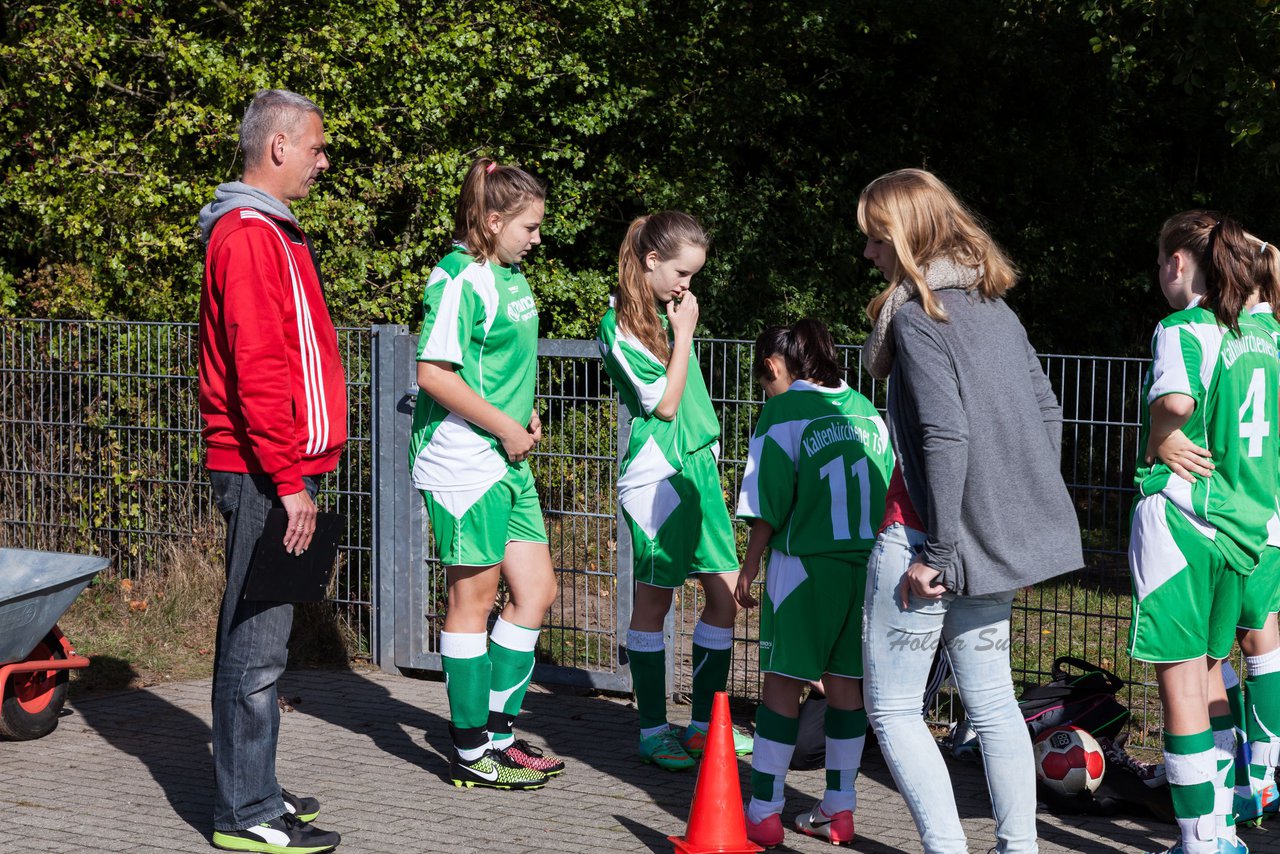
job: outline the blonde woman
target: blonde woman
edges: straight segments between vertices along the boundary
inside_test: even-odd
[[[864,623],[865,693],[868,714],[887,762],[915,820],[927,853],[967,852],[946,768],[921,715],[928,671],[938,643],[946,642],[964,708],[979,737],[994,810],[998,852],[1036,852],[1035,779],[1030,739],[1015,699],[1008,648],[1011,607],[1017,589],[1083,566],[1077,519],[1059,470],[1062,413],[1023,328],[1002,297],[1016,282],[1017,270],[977,220],[940,180],[923,170],[905,169],[882,176],[863,189],[857,220],[868,241],[865,253],[889,283],[867,308],[875,327],[864,348],[864,365],[889,383],[888,422],[899,465],[889,489],[885,521],[869,561]]]

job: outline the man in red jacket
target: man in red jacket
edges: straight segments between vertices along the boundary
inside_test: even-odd
[[[200,211],[200,225],[207,252],[200,310],[199,395],[206,455],[215,500],[226,521],[226,586],[219,619],[214,669],[212,742],[215,772],[214,845],[227,850],[258,852],[322,852],[336,847],[341,837],[310,824],[320,810],[315,798],[299,798],[282,789],[274,774],[279,720],[276,682],[285,669],[293,612],[292,604],[244,600],[242,594],[253,551],[271,507],[283,507],[289,516],[283,547],[298,555],[307,549],[315,529],[317,476],[334,470],[347,437],[345,378],[312,247],[288,206],[305,196],[328,165],[322,110],[305,97],[283,90],[263,90],[250,103],[239,131],[245,166],[242,180],[218,186],[213,202]]]

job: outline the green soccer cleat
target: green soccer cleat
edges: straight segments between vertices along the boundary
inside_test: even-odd
[[[522,766],[502,751],[491,748],[473,762],[465,762],[455,755],[450,768],[450,779],[456,787],[482,787],[509,790],[531,790],[543,787],[548,778],[540,771]]]
[[[673,731],[668,728],[641,740],[639,746],[640,757],[643,762],[655,764],[664,769],[673,771],[686,770],[693,767],[696,762],[683,747]]]
[[[691,724],[682,730],[678,730],[680,742],[690,756],[701,757],[704,752],[708,731]],[[735,728],[730,728],[733,734],[734,748],[736,755],[750,755],[753,751],[753,737]]]

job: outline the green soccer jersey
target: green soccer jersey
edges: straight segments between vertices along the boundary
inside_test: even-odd
[[[1276,481],[1280,465],[1280,444],[1277,440],[1277,392],[1280,387],[1280,367],[1274,338],[1256,318],[1246,313],[1239,315],[1240,336],[1219,325],[1211,310],[1195,305],[1169,315],[1158,325],[1152,340],[1152,362],[1144,386],[1143,422],[1138,444],[1139,459],[1135,480],[1142,496],[1162,493],[1189,516],[1199,529],[1213,540],[1231,568],[1245,575],[1252,571],[1268,538],[1267,525],[1276,512]],[[1182,430],[1189,440],[1210,450],[1215,467],[1211,475],[1190,483],[1176,476],[1159,460],[1147,466],[1143,459],[1150,431],[1149,405],[1162,396],[1178,393],[1193,398],[1196,408]]]
[[[895,462],[886,425],[869,400],[843,383],[835,390],[798,379],[783,393],[767,400],[754,430],[737,509],[739,518],[765,520],[774,530],[769,547],[789,555],[847,554],[857,560],[867,559],[884,514],[887,486]]]
[[[1276,320],[1272,306],[1264,302],[1256,304],[1250,313],[1268,332],[1276,343],[1280,351],[1280,323]],[[1277,511],[1268,524],[1268,545],[1280,548],[1280,495],[1278,495],[1277,506]]]
[[[529,284],[517,267],[478,262],[459,246],[439,263],[430,275],[423,298],[424,318],[417,351],[417,360],[445,362],[454,365],[463,381],[478,395],[524,426],[530,421],[535,395],[538,314]],[[497,437],[461,418],[420,390],[416,401],[410,447],[414,486],[435,492],[476,490],[497,483],[508,471],[508,462]]]
[[[630,436],[620,462],[618,486],[622,489],[659,482],[682,470],[684,456],[717,443],[720,435],[720,426],[698,363],[692,352],[685,386],[675,418],[668,422],[653,413],[667,389],[666,365],[638,339],[619,328],[615,309],[611,307],[601,319],[597,336],[605,369],[616,387],[630,419]],[[668,328],[668,344],[674,340]],[[666,317],[661,317],[663,325],[667,326]]]
[[[1253,307],[1250,311],[1251,316],[1263,326],[1276,342],[1280,346],[1280,324],[1275,317],[1272,306],[1268,303],[1260,302]]]

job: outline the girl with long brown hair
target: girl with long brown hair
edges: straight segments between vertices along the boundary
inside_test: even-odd
[[[564,765],[514,736],[513,725],[529,684],[541,622],[557,591],[546,531],[528,458],[541,437],[541,423],[534,406],[539,317],[531,290],[519,262],[539,243],[546,196],[539,182],[519,168],[482,157],[472,164],[461,189],[455,222],[454,249],[432,271],[423,296],[424,319],[417,355],[419,388],[410,447],[414,484],[422,493],[448,583],[448,604],[439,647],[447,682],[454,750],[449,773],[454,785],[517,789],[539,788]],[[491,631],[486,631],[501,579],[507,583],[508,600]]]
[[[696,220],[685,213],[666,211],[633,220],[619,250],[619,287],[600,323],[598,335],[606,370],[623,398],[630,442],[620,452],[618,500],[632,542],[632,566],[636,587],[626,646],[640,718],[640,759],[674,771],[692,767],[705,742],[714,692],[723,690],[728,675],[737,605],[733,597],[738,578],[736,545],[717,466],[720,425],[693,353],[693,337],[699,316],[697,298],[690,290],[691,280],[704,266],[709,240]],[[666,715],[664,619],[671,606],[673,594],[693,574],[700,580],[707,601],[693,635],[692,722],[679,733],[670,729]],[[750,737],[734,732],[738,752],[750,752]]]

